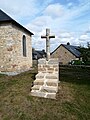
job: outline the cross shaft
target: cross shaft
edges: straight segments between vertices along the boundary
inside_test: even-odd
[[[55,36],[54,35],[50,35],[50,29],[47,28],[46,31],[46,36],[41,36],[41,38],[46,38],[46,60],[48,61],[50,58],[50,38],[55,38]]]

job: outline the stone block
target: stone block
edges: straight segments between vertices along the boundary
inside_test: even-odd
[[[46,98],[56,99],[56,93],[54,93],[42,92],[34,90],[32,90],[31,93],[32,96],[36,96]]]
[[[43,92],[56,93],[58,91],[58,87],[56,85],[55,87],[51,86],[45,86],[39,85],[35,85],[30,89],[35,90],[37,90]]]
[[[49,79],[58,79],[58,74],[46,74],[46,77],[44,78]]]
[[[44,64],[46,64],[46,59],[39,59],[38,62],[39,65]]]
[[[47,66],[47,70],[50,71],[54,71],[54,68],[49,66],[48,68]]]
[[[53,71],[49,70],[48,69],[48,73],[53,74]]]
[[[47,86],[58,86],[58,81],[56,81],[48,80],[46,83]]]
[[[46,94],[45,92],[41,92],[36,90],[32,90],[31,93],[32,96],[44,97]]]
[[[57,68],[53,69],[58,72],[59,72],[59,69]]]
[[[42,93],[43,92],[55,93],[59,90],[58,89],[55,85],[54,87],[52,86],[42,86],[41,89]]]
[[[42,67],[38,67],[38,72],[46,72],[46,68]]]
[[[48,62],[48,64],[53,64],[54,65],[59,63],[58,60],[59,59],[50,59]]]
[[[44,83],[44,79],[39,80],[41,79],[37,79],[34,81],[34,85],[43,85]]]
[[[36,75],[36,79],[44,79],[45,74],[43,73],[39,73]]]
[[[55,99],[56,99],[56,93],[48,93],[46,97],[46,98]]]
[[[52,66],[55,68],[59,68],[59,65],[57,64]]]
[[[39,90],[42,85],[35,85],[30,89],[35,90]]]

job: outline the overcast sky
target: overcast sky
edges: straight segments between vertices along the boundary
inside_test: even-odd
[[[34,36],[32,38],[32,46],[36,49],[40,50],[45,49],[45,39],[41,39],[41,35],[45,35],[46,34],[45,31],[46,28],[50,28],[51,32],[51,34],[56,36],[55,39],[51,39],[50,41],[51,45],[51,51],[52,51],[61,44],[65,44],[68,42],[73,45],[80,45],[84,46],[88,43],[86,42],[90,42],[90,0],[0,0],[0,8],[4,11],[14,19],[22,25],[24,26],[32,32],[34,33]]]

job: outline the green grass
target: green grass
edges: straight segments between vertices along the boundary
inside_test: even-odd
[[[60,72],[60,77],[59,90],[57,94],[57,100],[47,99],[35,97],[30,96],[30,90],[32,82],[35,78],[36,71],[29,71],[16,76],[12,76],[0,75],[0,120],[89,120],[90,118],[90,68],[77,68],[61,67]]]

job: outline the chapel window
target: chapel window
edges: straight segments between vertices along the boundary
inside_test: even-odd
[[[23,46],[22,44],[23,50],[23,56],[26,57],[26,36],[24,34],[23,37],[22,42]]]

